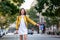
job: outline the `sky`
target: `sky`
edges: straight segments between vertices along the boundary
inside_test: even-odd
[[[25,1],[20,8],[29,9],[30,9],[31,6],[33,1],[35,0],[25,0]]]

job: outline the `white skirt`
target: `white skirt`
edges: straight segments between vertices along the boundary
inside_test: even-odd
[[[28,28],[23,27],[19,27],[18,34],[19,35],[21,35],[28,34],[27,29]]]

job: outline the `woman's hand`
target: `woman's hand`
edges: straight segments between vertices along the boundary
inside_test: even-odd
[[[41,25],[37,24],[38,27]]]
[[[18,34],[18,30],[16,30],[16,34]]]

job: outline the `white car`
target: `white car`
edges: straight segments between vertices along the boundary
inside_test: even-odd
[[[0,30],[0,36],[1,38],[4,34],[3,30],[1,28]]]
[[[7,34],[7,31],[4,29],[0,29],[0,37],[1,37],[6,34]]]
[[[27,33],[32,35],[33,33],[34,32],[30,29],[27,31],[29,32]]]

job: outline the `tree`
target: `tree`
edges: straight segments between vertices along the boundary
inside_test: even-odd
[[[39,20],[36,14],[37,14],[37,12],[34,7],[31,7],[30,10],[27,10],[27,14],[28,14],[30,18],[36,22],[40,22],[37,20]],[[33,28],[37,30],[37,29],[38,28],[33,25],[29,23],[29,28],[28,26],[29,30],[31,28]]]
[[[19,8],[17,8],[18,4],[20,4],[19,7],[20,7],[21,3],[23,3],[23,0],[20,0],[21,1],[17,0],[18,3],[17,5],[14,5],[15,4],[10,2],[11,1],[5,0],[0,2],[0,12],[3,12],[2,15],[9,14],[10,16],[15,14],[18,13],[19,10]],[[19,2],[22,1],[22,2]],[[4,14],[4,13],[6,13]],[[14,2],[15,2],[15,1]]]
[[[24,1],[25,0],[10,0],[12,1],[6,0],[1,0],[0,3],[0,19],[1,19],[2,16],[3,18],[3,20],[0,20],[0,22],[1,25],[2,23],[1,27],[6,26],[4,25],[9,25],[9,24],[14,22],[16,20],[16,16],[17,16],[19,12],[19,8]],[[13,4],[16,3],[18,5]],[[4,18],[5,20],[3,23]],[[13,1],[13,3],[10,2]]]
[[[39,13],[43,11],[41,10],[44,9],[44,4],[46,3],[48,6],[48,0],[37,0],[38,3],[36,4],[35,8]]]
[[[51,22],[51,24],[57,24],[58,23],[60,19],[59,20],[60,13],[59,15],[60,9],[60,0],[37,0],[38,4],[37,2],[37,6],[35,6],[35,8],[39,13],[43,11],[41,10],[44,8],[44,4],[46,4],[46,6],[49,6],[44,13],[42,13],[42,15],[48,17],[46,18],[50,18],[49,22],[50,20]]]
[[[46,16],[50,18],[51,18],[51,22],[54,24],[57,24],[58,23],[60,19],[59,20],[60,13],[59,15],[60,9],[59,5],[60,6],[59,2],[60,4],[60,0],[50,0],[50,2],[48,6],[50,7],[46,10],[47,11],[41,14],[45,16]],[[50,4],[51,4],[51,5],[50,6]]]

